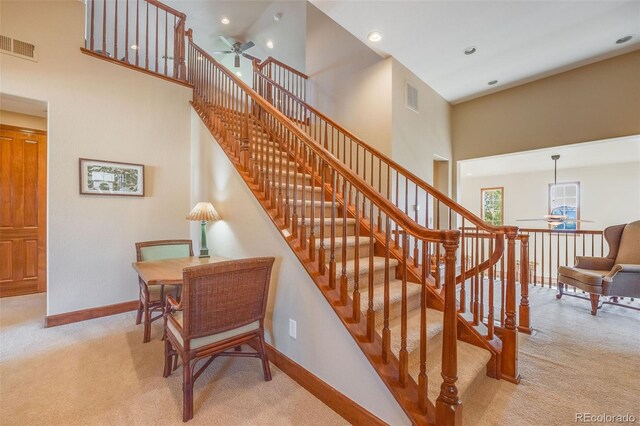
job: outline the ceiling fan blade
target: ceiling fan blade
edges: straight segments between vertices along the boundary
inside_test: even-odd
[[[239,50],[242,51],[246,50],[256,45],[254,43],[253,41],[250,41],[243,44],[239,47]]]
[[[546,219],[542,219],[539,218],[535,219],[518,219],[515,221],[534,221],[547,222],[547,220]]]
[[[260,62],[259,58],[257,58],[251,55],[244,53],[242,53],[242,56],[252,61],[255,60],[259,62]]]
[[[219,51],[213,51],[209,53],[216,54],[226,54],[233,53],[233,51],[227,50],[223,50]]]
[[[239,68],[240,66],[240,58],[239,54],[236,54],[234,60],[234,67]]]
[[[230,40],[225,37],[221,35],[219,37],[221,41],[222,41],[230,47],[232,47],[233,49],[234,44]]]

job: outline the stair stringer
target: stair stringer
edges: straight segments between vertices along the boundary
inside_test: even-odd
[[[361,314],[359,323],[351,321],[353,305],[349,297],[347,304],[341,304],[339,288],[332,289],[329,282],[328,275],[322,275],[317,268],[317,261],[313,261],[309,258],[307,249],[303,249],[299,239],[291,236],[283,218],[277,218],[277,210],[266,197],[260,187],[234,154],[234,150],[225,143],[227,138],[236,138],[229,129],[223,133],[215,134],[208,122],[211,113],[205,112],[192,102],[192,106],[223,150],[237,171],[293,252],[339,318],[365,356],[413,424],[422,425],[435,425],[435,407],[432,401],[428,401],[426,413],[422,412],[417,403],[418,399],[418,387],[413,378],[409,378],[404,388],[398,381],[399,362],[395,355],[390,354],[388,364],[384,363],[382,359],[382,340],[376,332],[373,342],[367,340],[366,316]]]

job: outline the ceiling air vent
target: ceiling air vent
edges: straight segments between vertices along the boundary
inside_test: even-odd
[[[406,107],[418,113],[418,91],[415,87],[408,83],[406,83]]]
[[[12,38],[4,35],[0,35],[0,52],[25,59],[33,61],[38,61],[36,48],[34,44]]]

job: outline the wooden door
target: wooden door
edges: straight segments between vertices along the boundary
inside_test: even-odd
[[[0,297],[13,296],[46,291],[46,161],[47,155],[46,132],[19,128],[0,124]]]

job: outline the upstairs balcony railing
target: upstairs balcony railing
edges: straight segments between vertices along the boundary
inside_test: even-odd
[[[123,65],[137,68],[141,70],[177,80],[186,81],[185,50],[185,14],[155,0],[86,0],[86,22],[85,51]]]

